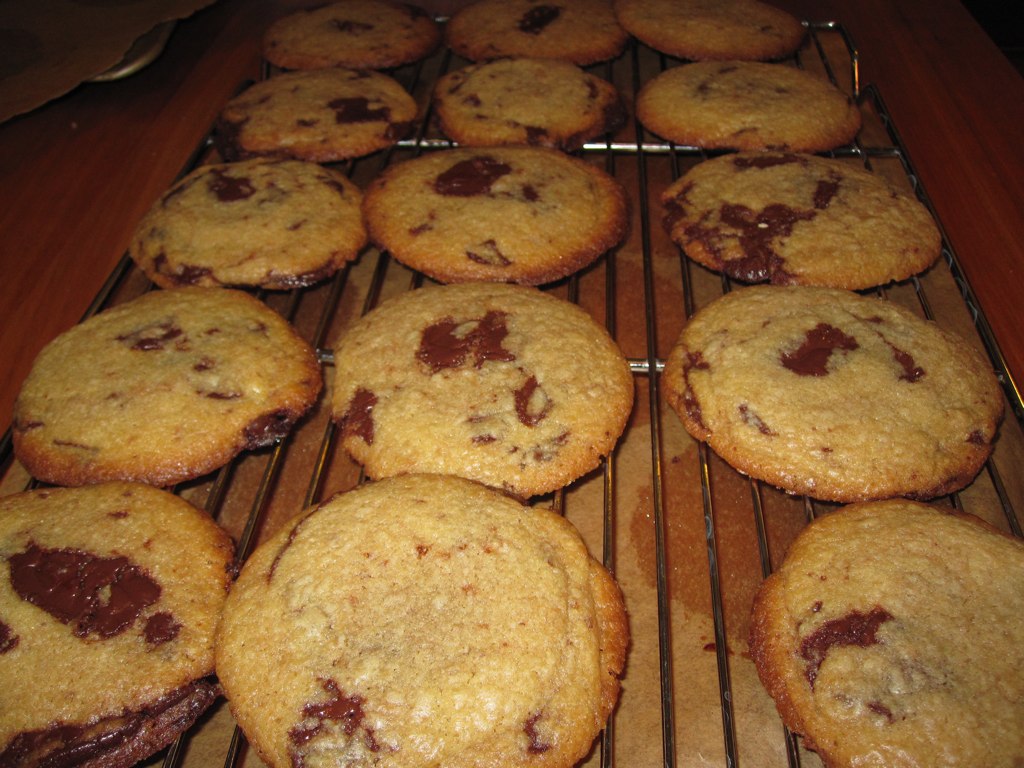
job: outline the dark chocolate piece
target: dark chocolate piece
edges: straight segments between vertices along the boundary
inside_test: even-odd
[[[457,321],[451,317],[445,318],[424,329],[416,358],[428,366],[433,374],[445,369],[460,367],[471,358],[475,367],[480,368],[486,361],[510,362],[515,360],[515,356],[501,346],[507,334],[506,314],[499,311],[490,311],[482,318],[475,321]],[[462,333],[458,332],[472,323],[476,323]]]
[[[561,10],[558,6],[546,5],[538,5],[527,11],[520,19],[517,26],[520,31],[527,34],[537,35],[558,18]]]
[[[374,438],[373,410],[378,400],[376,395],[372,392],[360,387],[355,391],[346,411],[339,422],[343,435],[361,438],[368,445],[372,445]]]
[[[843,617],[826,621],[803,640],[800,647],[800,655],[807,662],[805,673],[808,682],[813,689],[819,669],[830,649],[835,646],[847,646],[852,645],[865,647],[879,643],[877,632],[882,624],[893,619],[892,615],[883,608],[876,606],[866,613],[854,611]]]
[[[488,193],[496,180],[512,171],[511,167],[488,156],[478,156],[457,163],[439,175],[434,184],[435,191],[440,195],[467,197]]]
[[[823,376],[828,374],[828,364],[833,352],[837,350],[850,351],[858,349],[859,345],[855,338],[826,323],[821,323],[807,331],[803,342],[800,347],[791,352],[783,352],[780,356],[781,364],[790,371],[803,376]]]

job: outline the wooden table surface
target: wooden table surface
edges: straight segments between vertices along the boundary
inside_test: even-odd
[[[174,180],[224,104],[244,80],[258,74],[260,30],[284,11],[310,3],[263,0],[222,0],[179,24],[161,58],[135,76],[113,83],[87,84],[36,111],[0,125],[0,361],[0,429],[8,426],[16,393],[38,350],[56,335],[78,321],[126,249],[133,227],[154,199]],[[776,4],[812,21],[842,21],[860,50],[862,81],[878,87],[990,324],[1015,379],[1024,381],[1024,340],[1018,332],[1024,290],[1024,81],[957,0],[777,0]]]

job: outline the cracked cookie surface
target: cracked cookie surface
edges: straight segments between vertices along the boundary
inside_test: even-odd
[[[358,321],[335,345],[335,379],[331,409],[340,426],[343,445],[374,479],[407,472],[435,472],[468,477],[525,498],[561,488],[598,465],[621,435],[633,403],[633,382],[628,363],[609,335],[585,310],[533,288],[502,284],[478,283],[422,288],[390,299]]]
[[[287,69],[315,69],[340,66],[356,69],[379,69],[395,67],[417,61],[431,53],[441,41],[441,28],[426,11],[414,5],[386,0],[347,0],[320,7],[298,11],[278,19],[267,29],[262,42],[263,56],[272,64]]]
[[[580,159],[545,147],[512,147],[464,148],[438,151],[388,167],[366,187],[363,209],[371,240],[403,263],[442,282],[495,281],[540,284],[560,279],[588,265],[624,238],[629,217],[624,188],[610,175]]]
[[[154,291],[96,315],[55,338],[38,355],[15,403],[13,433],[15,455],[35,478],[60,485],[79,485],[117,479],[168,485],[211,472],[242,451],[265,446],[284,435],[314,403],[323,384],[315,352],[279,314],[252,296],[233,289],[189,287]]]
[[[1003,412],[1003,396],[991,367],[969,343],[891,302],[837,289],[802,286],[753,286],[732,291],[698,311],[683,330],[667,360],[662,379],[667,400],[692,436],[704,441],[737,470],[787,490],[825,500],[847,502],[902,496],[931,499],[968,485],[989,456]]]
[[[443,766],[528,765],[567,768],[586,755],[617,699],[628,634],[621,594],[609,573],[591,557],[573,525],[549,509],[527,507],[477,483],[448,476],[408,475],[363,485],[300,515],[257,549],[247,561],[225,607],[217,642],[217,670],[236,718],[265,761],[272,766]]]
[[[745,61],[692,62],[668,69],[644,84],[637,97],[636,108],[638,118],[649,131],[677,144],[712,149],[759,150],[769,149],[809,152],[825,151],[847,144],[853,140],[861,126],[861,115],[854,101],[822,77],[788,65]]]
[[[798,49],[807,33],[798,19],[783,10],[757,0],[614,0],[615,13],[621,25],[638,39],[658,51],[688,60],[771,60],[788,56]]]
[[[139,223],[131,241],[130,255],[151,280],[161,287],[245,285],[276,289],[289,289],[309,285],[329,278],[345,263],[355,258],[368,241],[361,211],[362,193],[345,175],[313,163],[291,160],[256,159],[236,163],[203,165],[169,188],[156,202]]]
[[[582,66],[614,58],[624,51],[629,36],[616,19],[610,0],[478,0],[456,11],[445,27],[445,43],[458,55],[475,62],[510,57],[529,57],[567,60]]]
[[[489,146],[513,144],[545,146],[566,151],[576,150],[590,139],[615,131],[625,123],[625,109],[617,89],[609,82],[585,71],[570,62],[527,58],[510,58],[468,66],[448,73],[439,79],[434,89],[433,100],[436,116],[445,135],[464,146]]]
[[[256,83],[229,101],[219,115],[214,139],[223,159],[230,162],[262,156],[329,162],[364,156],[393,145],[408,132],[417,115],[417,106],[411,95],[394,79],[377,71],[336,68],[286,72]]]
[[[233,575],[232,541],[207,515],[172,494],[140,484],[115,482],[80,488],[39,489],[0,498],[0,678],[0,765],[100,765],[119,768],[133,765],[173,741],[215,700],[220,691],[213,677],[215,628]]]
[[[857,290],[907,278],[929,267],[939,256],[941,240],[938,228],[923,204],[858,164],[804,154],[771,152],[742,152],[709,159],[693,167],[661,193],[666,212],[664,224],[672,238],[693,260],[743,282],[816,285]]]
[[[820,754],[827,766],[906,766],[1017,765],[1024,759],[1024,678],[1020,673],[1023,624],[1024,543],[971,516],[905,500],[854,504],[814,520],[791,545],[780,568],[759,588],[752,614],[751,652],[763,683],[776,702],[784,722]]]

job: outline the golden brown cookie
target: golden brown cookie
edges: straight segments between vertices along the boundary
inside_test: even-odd
[[[525,144],[550,147],[567,151],[577,150],[590,139],[618,130],[625,122],[625,110],[617,89],[610,83],[566,61],[530,58],[509,58],[473,65],[447,73],[435,85],[433,100],[436,116],[444,134],[463,146],[490,146],[512,144]]]
[[[681,58],[693,60],[771,60],[789,56],[799,48],[806,33],[800,21],[789,13],[759,0],[614,0],[615,13],[621,25],[636,38],[658,51]]]
[[[752,616],[751,651],[763,683],[775,700],[786,725],[803,736],[807,746],[818,751],[826,766],[1014,766],[1024,763],[1024,680],[1021,670],[1024,635],[1024,591],[1024,544],[975,518],[906,500],[855,504],[816,520],[793,542],[780,569],[767,579],[757,595]]]
[[[495,491],[454,477],[410,475],[369,484],[334,498],[298,517],[259,548],[245,565],[225,608],[217,640],[217,671],[236,719],[264,761],[275,768],[335,766],[394,768],[432,765],[453,768],[488,765],[569,768],[586,754],[616,702],[628,633],[621,595],[612,577],[588,553],[573,525],[551,510],[527,508]]]
[[[286,69],[315,69],[340,66],[356,69],[379,69],[395,67],[416,61],[430,54],[441,41],[441,28],[428,13],[418,6],[390,0],[345,0],[314,8],[301,10],[278,19],[267,29],[262,42],[263,57],[271,63]]]
[[[186,730],[220,693],[214,672],[214,633],[232,576],[232,540],[204,513],[168,492],[140,484],[112,483],[81,488],[36,490],[0,498],[0,719],[0,764],[7,766],[97,766],[125,768],[153,754]]]
[[[365,316],[339,339],[335,347],[335,383],[332,399],[333,417],[339,422],[344,446],[374,479],[409,472],[434,472],[464,476],[527,498],[560,488],[597,466],[623,432],[633,401],[633,382],[628,363],[607,332],[580,307],[529,287],[487,282],[422,288],[394,297]]]
[[[173,185],[156,202],[137,226],[130,247],[130,256],[155,284],[168,289],[185,284],[203,286],[244,285],[278,289],[301,287],[329,278],[345,263],[355,258],[368,241],[361,214],[362,192],[342,173],[306,161],[256,159],[234,163],[201,166]]]
[[[857,290],[907,278],[929,267],[940,254],[941,237],[933,218],[919,201],[856,164],[805,154],[770,152],[745,152],[719,156],[694,166],[661,194],[667,212],[664,223],[673,240],[695,261],[740,281],[829,286]]]
[[[364,214],[371,240],[403,263],[442,282],[499,281],[538,284],[551,282],[578,271],[620,242],[627,230],[628,214],[624,189],[614,178],[596,166],[553,149],[509,146],[442,150],[387,167],[367,188],[364,198]]]
[[[476,62],[508,57],[524,57],[562,59],[582,66],[617,57],[624,49],[629,36],[616,19],[610,0],[477,0],[456,12],[448,22],[445,32],[446,43],[458,55]]]
[[[265,446],[282,437],[315,402],[323,383],[315,352],[279,314],[248,294],[236,290],[190,287],[155,291],[102,312],[61,334],[40,351],[15,403],[13,437],[15,454],[35,478],[54,484],[79,485],[121,478],[163,486],[198,477],[223,465],[241,451]]]
[[[378,72],[339,68],[286,72],[254,84],[226,104],[217,121],[215,140],[223,159],[233,161],[260,156],[284,157],[319,162],[328,162],[363,156],[393,145],[408,132],[417,115],[417,104],[396,80]]]
[[[965,341],[893,303],[842,290],[802,286],[755,286],[732,291],[697,312],[683,330],[665,365],[662,379],[666,397],[692,436],[706,442],[725,460],[740,471],[789,491],[827,500],[846,502],[902,496],[931,498],[958,490],[971,481],[989,456],[1003,410],[1002,392],[989,364]]]
[[[648,130],[674,143],[710,149],[764,150],[771,149],[810,152],[826,151],[850,143],[861,127],[861,116],[855,102],[832,84],[816,75],[787,65],[745,61],[695,62],[667,69],[646,83],[639,92],[636,105],[637,117]]]

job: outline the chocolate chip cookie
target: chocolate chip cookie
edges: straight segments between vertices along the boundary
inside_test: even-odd
[[[673,240],[695,261],[740,281],[829,286],[857,290],[907,278],[929,267],[940,254],[941,237],[933,218],[920,202],[859,165],[805,154],[770,152],[745,152],[719,156],[696,165],[664,191],[661,198],[667,212],[664,223]]]
[[[494,490],[454,477],[410,475],[368,484],[333,498],[293,520],[252,554],[231,593],[218,631],[216,668],[235,717],[262,759],[270,766],[405,766],[536,765],[569,768],[587,753],[617,700],[628,632],[621,594],[612,578],[588,553],[573,525],[549,509],[525,507]]]
[[[458,55],[475,62],[508,57],[524,57],[562,59],[582,66],[617,57],[624,49],[629,36],[617,21],[610,0],[478,0],[457,11],[448,22],[445,31],[446,44]]]
[[[39,353],[15,403],[13,433],[15,454],[33,476],[45,482],[62,485],[79,485],[117,479],[167,485],[203,475],[223,465],[239,452],[267,445],[283,436],[314,403],[323,384],[316,354],[280,315],[255,298],[238,290],[189,287],[151,292],[100,313],[58,336]]]
[[[425,287],[390,299],[365,316],[338,340],[335,347],[335,382],[331,405],[346,448],[374,479],[409,472],[434,472],[469,477],[524,498],[556,490],[596,467],[622,433],[633,402],[633,382],[628,363],[606,331],[581,308],[531,287],[489,283]]]
[[[549,148],[510,147],[464,148],[437,151],[386,168],[367,188],[364,198],[364,213],[371,240],[400,261],[442,282],[501,281],[534,284],[548,283],[582,269],[623,239],[628,221],[625,191],[613,177],[594,165]]]
[[[206,515],[172,494],[140,484],[118,482],[81,488],[41,489],[0,498],[0,667],[0,763],[6,766],[83,765],[122,768],[132,766],[170,743],[213,703],[220,691],[214,672],[214,631],[232,578],[232,544],[228,536]]]
[[[816,520],[793,542],[780,569],[765,581],[757,596],[752,614],[751,651],[763,684],[775,700],[785,724],[802,735],[807,746],[818,751],[827,766],[1013,766],[1024,760],[1024,676],[1020,675],[1024,603],[1024,544],[976,519],[908,500],[855,504]]]
[[[768,149],[813,152],[827,151],[852,142],[861,127],[861,116],[855,101],[827,81],[812,73],[788,65],[746,61],[711,61],[690,63],[665,70],[643,85],[637,97],[637,117],[648,130],[674,143],[710,149],[762,150]]]
[[[186,284],[210,287],[229,285],[284,289],[306,286],[329,278],[345,263],[355,258],[368,241],[361,211],[362,193],[345,175],[311,162],[257,159],[236,163],[203,165],[173,185],[157,201],[137,226],[130,245],[130,256],[155,284],[168,289]]]
[[[655,50],[680,58],[694,60],[772,60],[789,56],[799,48],[806,33],[800,21],[789,13],[759,0],[614,0],[615,13],[621,25],[635,37]]]
[[[417,115],[417,106],[411,95],[394,79],[377,71],[336,68],[287,72],[256,83],[228,102],[219,115],[215,133],[216,145],[223,159],[231,162],[258,156],[272,156],[322,162],[329,162],[367,155],[392,145],[408,133]]]
[[[391,68],[417,61],[430,54],[441,41],[441,28],[428,13],[418,6],[389,0],[346,0],[319,7],[298,11],[276,20],[267,30],[262,41],[263,57],[271,63],[286,69],[316,69],[341,66],[356,69],[376,69]]]
[[[953,492],[969,483],[989,456],[1003,410],[1003,398],[991,366],[963,340],[891,302],[837,289],[802,286],[753,286],[732,291],[697,312],[683,330],[666,363],[662,379],[666,397],[692,436],[704,441],[737,470],[792,492],[827,500],[845,502],[904,496],[925,499]]]
[[[624,124],[626,113],[617,89],[609,82],[585,71],[570,62],[530,58],[510,58],[468,66],[448,73],[439,79],[434,90],[433,103],[440,128],[448,137],[464,146],[488,146],[514,144],[545,146],[568,151],[577,150],[588,140],[617,130]]]

